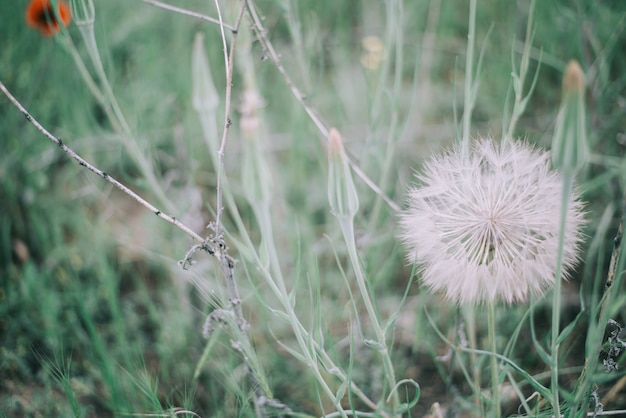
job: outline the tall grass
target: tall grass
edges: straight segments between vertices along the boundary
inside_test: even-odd
[[[626,165],[622,107],[626,8],[619,3],[565,2],[470,2],[423,1],[301,2],[290,0],[187,2],[73,0],[73,22],[53,38],[43,38],[21,21],[27,1],[0,3],[0,16],[13,16],[0,24],[0,79],[5,97],[14,96],[31,118],[26,121],[12,101],[0,99],[0,124],[5,151],[0,159],[0,410],[4,416],[383,416],[585,416],[624,409],[623,344],[625,247],[620,242],[625,208]],[[513,306],[459,307],[419,287],[420,268],[408,266],[396,236],[397,216],[422,161],[458,140],[467,145],[477,136],[523,137],[540,147],[549,147],[556,132],[586,134],[589,150],[587,161],[566,174],[588,203],[585,248],[578,269],[549,296]],[[571,59],[579,61],[585,74],[584,121],[559,117],[562,73]],[[30,125],[30,120],[39,122],[57,146]],[[82,162],[67,157],[71,149]]]

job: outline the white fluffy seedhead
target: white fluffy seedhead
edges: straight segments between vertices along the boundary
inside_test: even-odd
[[[408,252],[408,260],[419,265],[422,283],[434,292],[443,292],[447,298],[458,303],[493,303],[499,299],[509,303],[525,301],[530,294],[540,295],[554,283],[557,264],[563,183],[560,173],[549,168],[550,156],[524,142],[508,141],[504,146],[489,140],[479,140],[467,154],[458,149],[433,157],[425,163],[423,172],[417,176],[421,185],[410,191],[408,201],[409,208],[400,215],[401,237]],[[563,271],[566,276],[577,261],[583,221],[582,204],[577,194],[572,192],[567,203],[563,252]]]

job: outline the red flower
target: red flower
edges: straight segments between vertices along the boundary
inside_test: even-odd
[[[43,36],[49,37],[54,35],[54,33],[58,33],[60,28],[59,23],[63,24],[63,26],[67,26],[71,20],[71,11],[69,5],[62,0],[58,0],[58,10],[54,11],[50,0],[32,0],[26,10],[25,18],[28,25],[39,30]]]

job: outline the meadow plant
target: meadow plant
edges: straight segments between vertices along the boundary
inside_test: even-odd
[[[305,416],[346,417],[457,416],[601,416],[608,397],[620,387],[615,376],[624,365],[623,310],[626,302],[620,293],[626,262],[626,246],[621,246],[626,200],[618,222],[616,204],[610,204],[594,230],[594,207],[583,203],[607,177],[624,186],[625,159],[597,155],[587,131],[586,78],[579,62],[564,63],[535,49],[539,2],[524,3],[526,24],[523,44],[513,47],[513,63],[504,112],[495,119],[503,127],[500,141],[491,138],[475,116],[487,99],[479,94],[487,79],[490,35],[476,0],[469,0],[464,68],[452,68],[446,86],[462,72],[463,117],[444,135],[457,142],[446,148],[434,141],[434,153],[415,140],[411,120],[427,125],[437,105],[450,115],[450,103],[416,103],[421,91],[437,89],[431,72],[441,34],[435,29],[452,13],[444,3],[391,0],[375,7],[351,5],[368,21],[381,22],[380,37],[354,24],[347,33],[360,33],[361,60],[334,50],[329,65],[345,65],[352,79],[359,70],[363,81],[355,91],[357,109],[333,113],[345,94],[341,88],[329,96],[330,107],[317,96],[325,85],[314,61],[326,58],[327,46],[316,46],[319,22],[306,4],[290,1],[218,0],[198,11],[155,0],[143,0],[142,7],[182,20],[192,68],[178,62],[191,82],[167,105],[185,115],[171,131],[189,147],[167,144],[164,151],[144,140],[139,127],[129,124],[129,104],[119,100],[97,29],[101,14],[94,0],[32,0],[26,8],[25,22],[68,52],[75,69],[137,173],[122,180],[82,156],[35,118],[0,79],[0,90],[26,119],[68,156],[195,242],[165,237],[157,252],[178,252],[182,269],[167,271],[176,282],[194,274],[192,296],[180,297],[179,310],[165,310],[177,291],[170,281],[147,295],[164,293],[167,299],[146,304],[159,330],[181,311],[192,325],[161,336],[158,362],[135,364],[135,353],[151,353],[149,338],[125,349],[136,336],[133,300],[123,301],[125,284],[112,265],[99,265],[104,281],[99,287],[115,330],[101,336],[93,301],[79,294],[89,286],[72,288],[70,313],[78,338],[94,355],[80,365],[93,371],[94,389],[84,390],[76,384],[68,357],[36,356],[70,404],[63,410],[77,417],[101,413],[123,416]],[[551,153],[542,149],[543,138],[515,139],[537,89],[544,82],[538,67],[547,65],[564,71],[561,102],[553,128]],[[427,16],[412,75],[413,91],[407,92],[406,27],[414,16]],[[180,218],[192,200],[176,180],[204,193],[203,204],[194,213],[209,229],[201,233]],[[581,278],[580,309],[564,324],[565,290]],[[188,375],[169,388],[191,385],[190,393],[175,397],[160,388],[187,371]],[[607,269],[602,259],[612,229],[617,231]],[[405,174],[416,159],[422,161],[413,187]],[[12,244],[20,262],[29,259],[27,245]],[[96,406],[84,405],[94,393],[103,398]],[[349,114],[362,112],[367,122],[350,120]],[[424,373],[430,363],[443,378]],[[343,18],[346,13],[327,13],[325,20]],[[203,252],[213,260],[212,268],[201,262]],[[586,181],[595,168],[608,172]],[[577,333],[585,337],[582,349],[574,342]],[[476,60],[475,46],[483,36],[483,45]],[[281,105],[289,115],[271,115]],[[281,136],[275,131],[286,126],[293,131]],[[396,202],[407,193],[405,210]],[[18,280],[32,276],[25,266]],[[38,287],[22,285],[22,295]],[[196,390],[203,403],[193,407]],[[73,43],[74,25],[81,43]],[[158,47],[158,56],[174,53]],[[433,294],[426,297],[413,282]],[[599,387],[612,389],[603,397]],[[490,382],[490,394],[481,388]],[[196,291],[201,301],[191,302]]]
[[[420,266],[421,282],[434,292],[441,291],[452,303],[491,304],[502,301],[508,304],[526,302],[531,295],[540,296],[554,284],[558,253],[561,204],[562,176],[549,168],[550,155],[520,141],[509,141],[501,145],[490,139],[477,140],[466,155],[459,148],[433,157],[425,163],[422,174],[417,175],[421,185],[409,191],[408,209],[400,215],[401,237],[407,248],[407,258]],[[567,273],[572,270],[579,257],[583,221],[582,204],[576,194],[571,196],[567,202],[563,264]]]

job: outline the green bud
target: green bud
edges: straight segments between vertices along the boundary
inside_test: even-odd
[[[359,205],[358,196],[353,181],[349,165],[344,150],[340,133],[334,127],[329,131],[328,142],[328,155],[329,163],[328,186],[328,195],[330,207],[333,214],[340,218],[353,218],[358,210]]]
[[[95,20],[95,9],[94,5],[93,0],[71,0],[71,10],[72,16],[74,21],[77,26],[89,25],[93,25]]]
[[[552,146],[552,157],[554,165],[564,171],[574,172],[582,168],[586,162],[589,154],[586,135],[586,115],[584,98],[585,92],[585,85],[584,74],[578,62],[570,61],[566,68],[563,80],[563,92],[561,104],[557,118]]]

